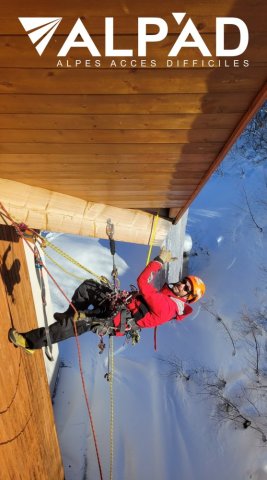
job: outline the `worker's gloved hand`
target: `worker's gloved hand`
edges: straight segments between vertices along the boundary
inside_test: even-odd
[[[76,311],[73,316],[73,322],[76,322],[80,320],[85,320],[87,318],[85,312]]]
[[[167,247],[163,246],[158,256],[154,259],[157,260],[164,264],[165,263],[167,263],[171,261],[176,260],[177,257],[172,257],[172,254],[170,250],[166,250],[166,248]]]

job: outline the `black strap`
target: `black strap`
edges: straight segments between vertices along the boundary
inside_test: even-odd
[[[149,311],[149,308],[142,296],[139,296],[137,297],[140,302],[140,303],[137,308],[138,308],[137,312],[133,313],[132,315],[134,319],[135,322],[142,319]]]
[[[120,317],[121,321],[120,322],[120,333],[124,334],[125,332],[127,321],[127,310],[124,306],[121,310],[121,314]]]

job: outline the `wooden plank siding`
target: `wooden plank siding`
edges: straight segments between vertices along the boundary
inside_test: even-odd
[[[0,90],[0,177],[70,195],[88,201],[104,203],[120,207],[150,209],[168,208],[172,217],[184,211],[212,170],[212,166],[266,80],[267,53],[266,26],[267,3],[263,0],[226,0],[222,3],[218,0],[183,0],[178,4],[173,0],[102,1],[104,2],[79,0],[72,5],[61,0],[54,5],[51,0],[36,3],[31,0],[22,3],[16,0],[1,7]],[[219,67],[215,56],[216,44],[216,19],[218,17],[239,17],[248,25],[250,44],[235,66],[231,58],[220,58],[223,66]],[[188,18],[191,18],[211,52],[216,68],[208,67],[208,58],[203,57],[197,48],[183,48],[174,63],[179,59],[180,67],[165,68],[168,54]],[[20,16],[50,17],[54,15],[63,18],[43,54],[39,56],[19,21]],[[148,44],[147,60],[137,57],[137,17],[161,17],[168,23],[168,36],[160,42]],[[77,18],[81,18],[100,52],[100,69],[86,48],[71,48],[66,60],[56,56]],[[131,66],[131,58],[124,58],[125,69],[115,57],[117,67],[110,67],[111,58],[105,58],[105,19],[108,15],[114,17],[114,48],[133,49],[137,67]],[[225,48],[233,48],[238,44],[239,34],[235,26],[226,25]],[[185,18],[179,26],[171,12],[186,12]],[[148,33],[157,33],[159,27],[149,26]],[[63,67],[56,67],[60,58]],[[156,68],[151,65],[152,59],[156,62]],[[77,58],[81,63],[75,67]]]
[[[148,114],[124,114],[118,115],[114,114],[92,115],[85,114],[81,115],[70,114],[66,115],[60,114],[6,114],[0,117],[0,128],[11,131],[16,129],[29,130],[35,130],[37,125],[39,130],[95,130],[143,130],[147,131],[160,130],[175,130],[180,129],[185,130],[189,129],[194,125],[199,129],[209,129],[213,127],[216,129],[229,129],[229,125],[235,125],[241,117],[240,113],[234,112],[235,113],[207,114],[200,115],[196,114],[156,114],[152,115]]]
[[[49,389],[44,364],[42,352],[38,351],[32,356],[25,353],[20,349],[16,349],[8,340],[8,330],[13,326],[19,330],[25,331],[37,326],[28,270],[22,242],[18,240],[14,228],[0,225],[0,255],[1,269],[0,292],[1,326],[0,332],[1,342],[0,356],[1,360],[0,378],[1,384],[0,409],[0,450],[1,478],[5,480],[17,480],[26,478],[48,480],[54,479],[63,480],[64,474],[54,421]]]
[[[167,0],[163,3],[158,0],[155,0],[152,6],[149,1],[137,0],[133,3],[129,0],[123,2],[104,0],[100,3],[96,0],[93,0],[89,3],[82,0],[76,0],[74,7],[71,3],[66,4],[65,0],[58,0],[56,4],[41,0],[37,4],[32,0],[22,3],[18,0],[13,0],[11,6],[8,2],[1,6],[1,17],[6,19],[6,23],[14,24],[15,34],[17,31],[17,26],[14,22],[14,17],[27,16],[31,11],[36,16],[64,16],[71,20],[79,17],[90,20],[93,29],[95,25],[93,21],[98,17],[100,21],[105,17],[110,16],[114,16],[118,22],[128,26],[129,20],[136,22],[136,17],[147,16],[159,16],[163,18],[167,17],[171,19],[171,13],[176,11],[185,12],[190,16],[196,16],[198,25],[201,21],[203,29],[209,25],[209,19],[213,19],[217,16],[223,16],[238,15],[254,25],[256,21],[262,22],[263,30],[265,27],[262,16],[265,11],[265,3],[260,1],[250,0],[246,0],[246,2],[236,2],[236,0],[225,0],[222,8],[221,0],[214,0],[211,5],[210,0],[202,0],[201,3],[197,0],[181,0],[177,9],[177,3],[172,0]],[[174,22],[175,29],[178,28],[176,22]],[[214,25],[212,21],[212,27],[214,30]]]
[[[69,69],[56,68],[52,69],[26,69],[0,68],[0,93],[7,94],[19,93],[26,94],[61,94],[63,90],[65,95],[74,94],[113,94],[174,94],[178,92],[187,94],[194,93],[226,93],[230,91],[231,93],[248,92],[256,94],[266,78],[266,65],[257,68],[227,69],[194,69],[185,69],[177,71],[173,69],[132,69],[128,70],[120,69]],[[257,74],[257,81],[254,80]]]
[[[190,114],[203,114],[197,116],[196,121],[201,120],[202,115],[209,114],[219,117],[225,113],[233,114],[238,113],[242,114],[246,110],[248,101],[252,101],[254,97],[254,91],[249,94],[240,92],[238,96],[234,93],[230,92],[225,93],[221,92],[220,95],[211,93],[208,96],[204,93],[188,93],[184,94],[180,93],[150,95],[152,94],[119,94],[115,95],[109,94],[102,95],[86,94],[68,94],[67,100],[65,95],[55,94],[0,94],[0,114],[6,114],[0,117],[4,120],[6,115],[15,114],[23,114],[28,116],[34,114],[64,115],[67,119],[69,115],[77,114],[82,115],[91,114],[112,115],[138,115],[141,121],[143,115],[149,115],[152,120],[154,115],[162,115],[171,114],[176,116]]]

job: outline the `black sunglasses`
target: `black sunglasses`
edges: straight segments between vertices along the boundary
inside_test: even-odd
[[[190,293],[192,291],[192,287],[190,282],[186,277],[182,279],[181,282],[184,286],[184,290],[188,293]]]

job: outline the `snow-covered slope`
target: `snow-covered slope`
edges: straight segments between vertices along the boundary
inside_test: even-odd
[[[190,273],[200,275],[206,281],[207,293],[203,302],[195,305],[193,315],[181,323],[173,322],[158,328],[158,351],[153,350],[153,331],[143,331],[141,342],[135,347],[125,344],[124,339],[115,339],[115,365],[114,388],[115,411],[114,426],[114,461],[113,478],[117,480],[207,480],[215,478],[219,480],[267,480],[267,474],[267,367],[266,354],[267,280],[267,199],[266,132],[266,113],[256,134],[261,133],[260,143],[250,136],[250,147],[245,136],[235,147],[190,208],[187,228],[193,242],[189,265]],[[62,343],[61,353],[65,368],[62,368],[55,403],[55,413],[66,473],[66,480],[98,479],[99,475],[92,437],[82,392],[74,339]],[[80,337],[84,364],[84,370],[99,446],[104,478],[109,476],[110,437],[109,432],[109,385],[104,378],[107,368],[107,353],[98,354],[97,339],[92,333]],[[133,282],[144,265],[147,251],[142,247],[119,244],[117,250],[128,266],[121,260],[121,277],[124,287]],[[88,241],[88,252],[95,248],[91,259],[94,269],[98,259],[98,246],[102,257],[106,255],[101,273],[108,274],[108,252],[105,242]],[[77,242],[73,237],[66,240],[73,254],[85,255],[83,241]],[[64,305],[54,297],[55,309],[63,309]]]

